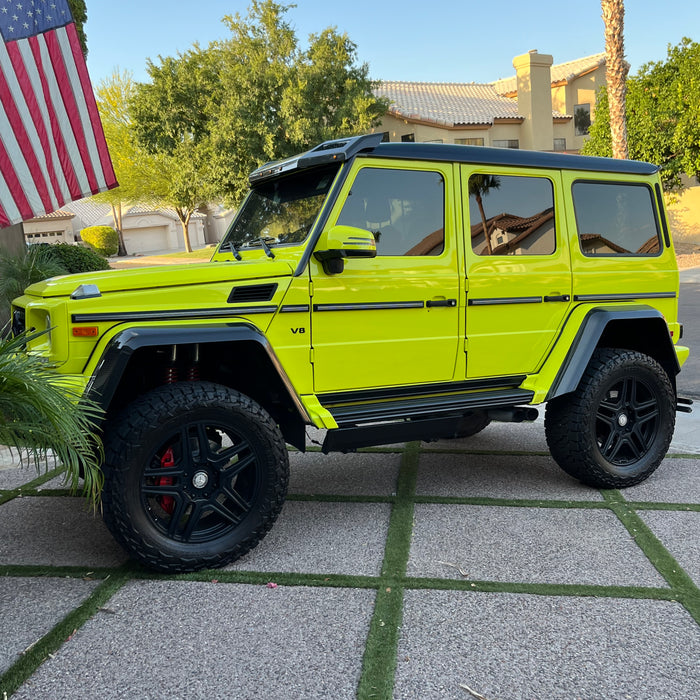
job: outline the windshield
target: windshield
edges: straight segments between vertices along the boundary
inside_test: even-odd
[[[338,163],[325,167],[302,171],[290,176],[261,183],[253,188],[230,227],[222,243],[221,248],[231,242],[237,247],[259,245],[263,241],[269,245],[284,244],[296,244],[305,240],[318,214],[338,170]]]

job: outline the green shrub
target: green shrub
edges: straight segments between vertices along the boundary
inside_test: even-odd
[[[48,249],[50,254],[64,266],[69,273],[76,273],[97,271],[109,269],[109,264],[103,256],[89,247],[64,243],[58,243],[56,244],[40,244]]]
[[[81,230],[80,234],[83,241],[98,253],[106,257],[114,255],[118,252],[118,233],[114,228],[107,226],[92,226]]]

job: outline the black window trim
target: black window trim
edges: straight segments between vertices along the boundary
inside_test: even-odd
[[[664,250],[661,237],[662,231],[659,220],[657,206],[655,206],[656,196],[654,189],[649,182],[645,182],[622,180],[600,180],[592,178],[580,178],[574,180],[571,184],[571,200],[576,222],[576,238],[580,253],[584,257],[592,260],[606,258],[652,258],[659,257],[663,254]],[[646,188],[650,196],[650,205],[653,212],[659,246],[658,253],[618,253],[591,255],[584,252],[580,244],[580,232],[579,218],[575,202],[574,193],[574,189],[575,185],[580,183],[589,184],[618,185],[640,187]]]

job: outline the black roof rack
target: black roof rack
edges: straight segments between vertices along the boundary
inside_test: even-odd
[[[342,139],[327,141],[302,154],[287,159],[267,163],[259,167],[249,175],[249,180],[252,184],[262,180],[277,176],[296,169],[308,168],[329,163],[347,161],[359,152],[365,149],[372,149],[382,141],[382,134],[369,134]]]
[[[646,162],[548,152],[451,144],[382,142],[382,134],[370,134],[350,138],[327,141],[304,153],[290,158],[265,164],[251,173],[249,177],[251,184],[282,175],[290,171],[336,162],[340,163],[349,160],[356,155],[401,159],[466,163],[470,164],[508,166],[630,174],[651,175],[659,170],[658,166]]]
[[[371,155],[375,157],[456,162],[483,165],[494,165],[617,173],[650,175],[660,170],[657,165],[639,161],[586,156],[562,153],[451,144],[386,142],[380,144],[372,150]]]

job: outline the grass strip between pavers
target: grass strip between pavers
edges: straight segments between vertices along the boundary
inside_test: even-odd
[[[414,503],[419,457],[419,443],[409,443],[403,453],[397,486],[397,494],[392,510],[385,547],[385,554],[381,570],[381,577],[363,659],[362,672],[356,696],[361,700],[376,698],[388,700],[392,697],[400,629],[403,611],[403,588],[401,584],[405,575],[409,556],[413,524]]]
[[[129,579],[129,574],[115,569],[110,576],[102,582],[82,604],[69,613],[43,637],[22,654],[20,658],[0,677],[0,697],[14,693],[34,672],[39,666],[65,642],[114,595]]]
[[[603,495],[610,508],[626,528],[631,536],[653,565],[671,587],[675,594],[674,598],[684,606],[698,624],[700,624],[700,590],[662,543],[618,490],[602,490]]]
[[[700,511],[700,504],[627,501],[619,491],[601,491],[602,501],[579,501],[544,499],[508,499],[476,497],[415,496],[420,454],[427,453],[487,455],[540,456],[548,453],[531,452],[434,449],[419,443],[408,443],[405,447],[371,448],[361,451],[402,454],[395,495],[288,494],[288,500],[304,501],[388,503],[392,508],[380,576],[360,576],[344,574],[208,570],[176,576],[154,573],[134,563],[112,568],[64,566],[0,565],[0,576],[19,577],[60,577],[102,580],[92,594],[27,651],[0,678],[0,698],[18,689],[48,656],[53,653],[129,580],[173,580],[231,584],[264,585],[270,581],[285,586],[363,588],[376,590],[375,606],[366,643],[357,695],[359,699],[376,698],[388,700],[392,697],[403,611],[403,597],[405,589],[455,590],[478,593],[488,592],[551,596],[596,597],[679,601],[700,625],[700,590],[636,512],[640,510]],[[480,580],[406,577],[413,526],[415,503],[509,507],[612,510],[650,561],[668,583],[670,588],[484,581]],[[14,489],[0,490],[0,505],[15,498],[71,495],[66,489],[38,490],[43,485],[64,471],[58,467]],[[700,460],[700,455],[668,455],[668,457]]]
[[[10,489],[0,489],[0,505],[21,496],[32,494],[32,496],[38,487],[62,474],[66,470],[62,467],[56,467],[17,487]],[[32,468],[27,465],[26,469]]]

